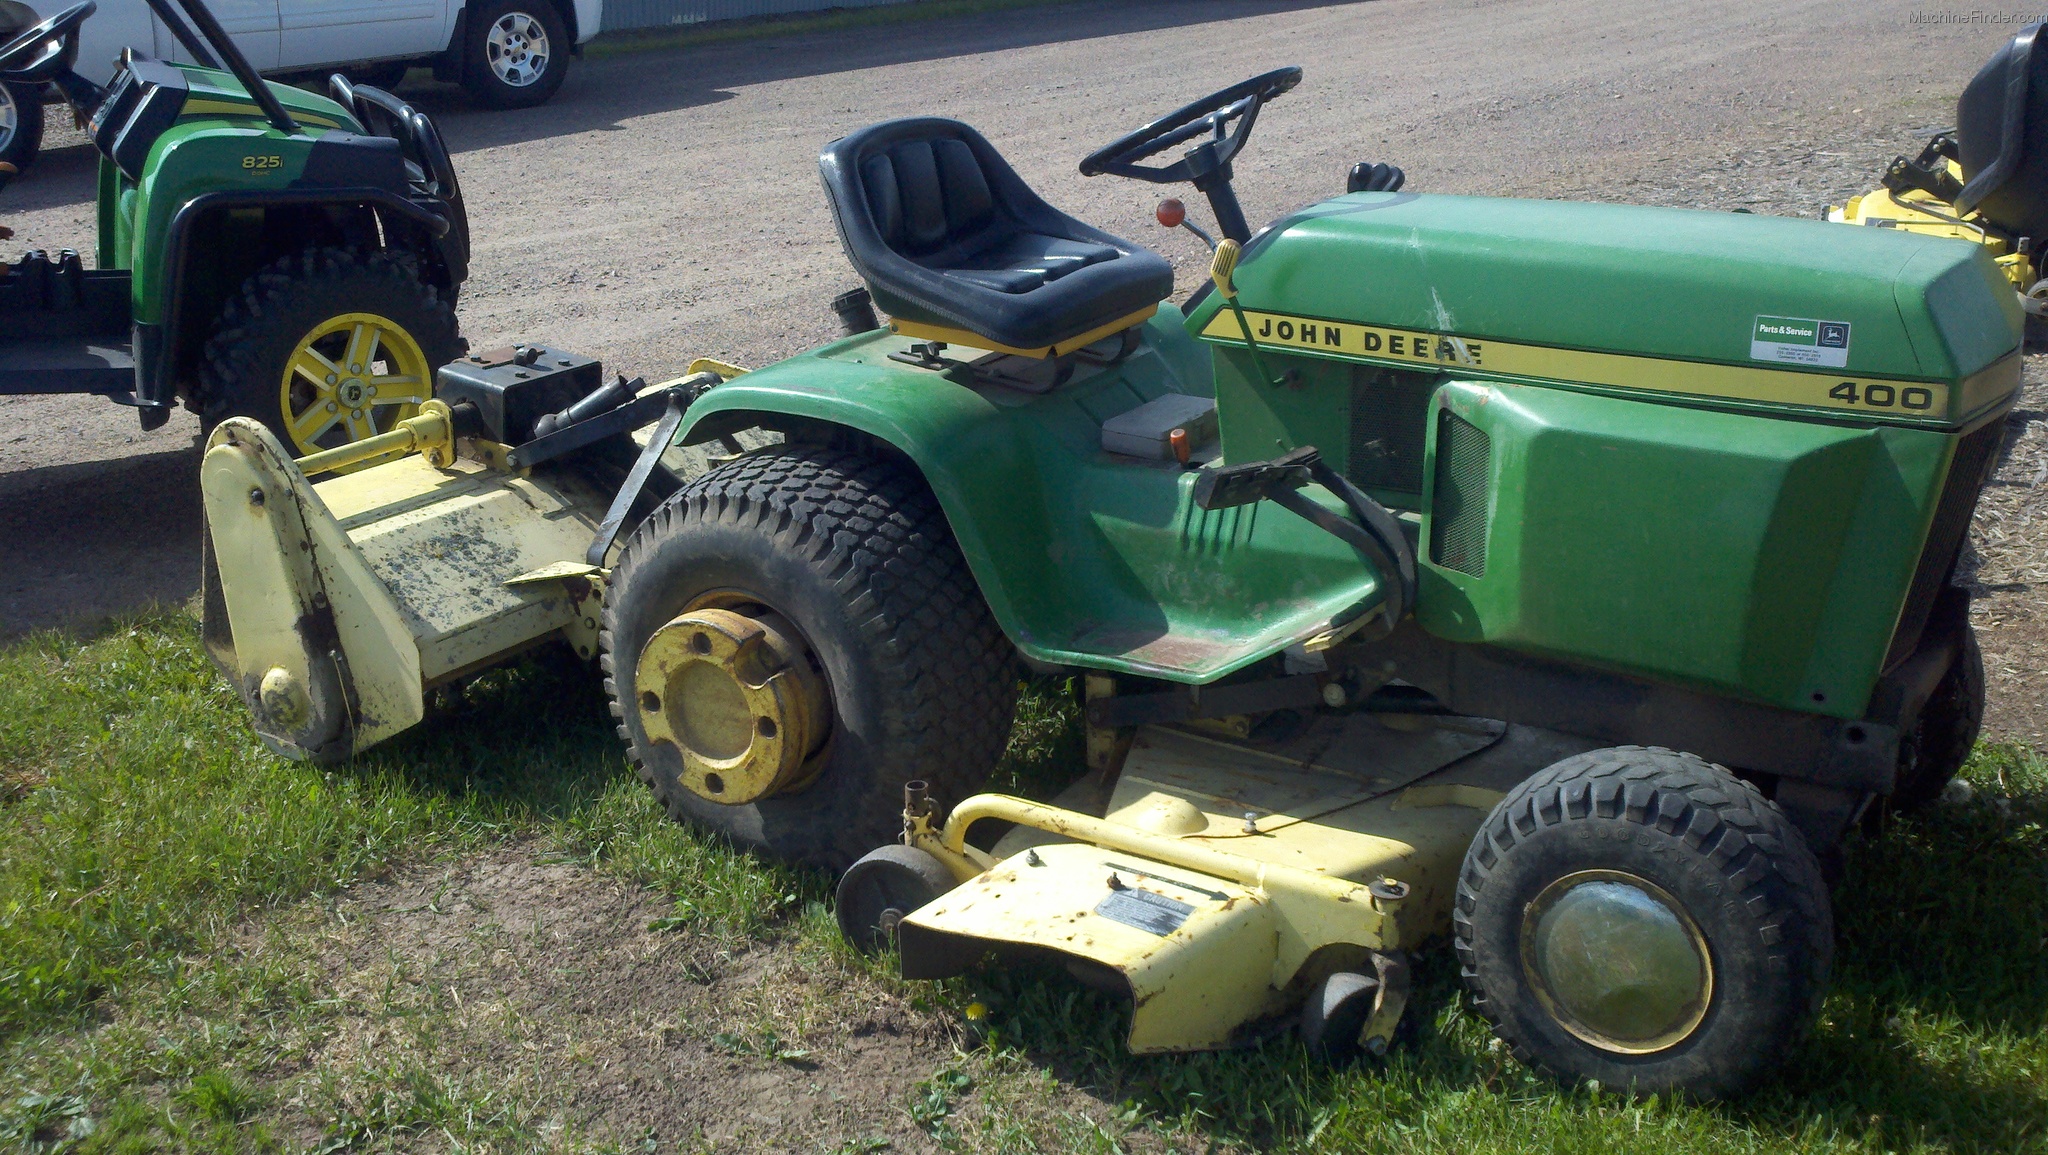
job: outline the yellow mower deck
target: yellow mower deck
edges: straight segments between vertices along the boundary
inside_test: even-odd
[[[980,795],[961,802],[941,828],[912,813],[905,841],[936,856],[961,884],[903,919],[896,931],[906,978],[938,978],[961,972],[994,947],[1053,953],[1081,975],[1130,992],[1134,1009],[1128,1045],[1136,1053],[1228,1047],[1301,1000],[1306,987],[1335,970],[1374,970],[1367,960],[1404,951],[1448,932],[1457,870],[1482,819],[1529,772],[1594,744],[1545,731],[1471,718],[1361,714],[1321,718],[1293,741],[1267,746],[1184,729],[1140,729],[1108,796],[1091,777],[1050,806],[1001,795]],[[985,817],[1018,823],[989,853],[966,843],[967,828]]]

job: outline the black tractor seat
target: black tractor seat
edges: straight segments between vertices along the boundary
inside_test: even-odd
[[[979,133],[961,122],[937,118],[907,118],[877,124],[832,142],[819,157],[822,176],[846,255],[898,332],[919,338],[1036,357],[1059,356],[1143,322],[1173,290],[1173,269],[1163,258],[1139,246],[1099,231],[1054,209],[1035,194]]]
[[[1959,212],[1979,211],[1992,224],[2017,234],[2041,237],[2048,231],[2048,49],[2041,27],[2033,27],[2018,34],[1996,53],[1967,85],[1958,102],[1955,138],[1964,186],[1954,201]]]

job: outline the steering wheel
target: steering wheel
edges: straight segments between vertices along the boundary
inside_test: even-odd
[[[1122,137],[1082,159],[1079,169],[1083,176],[1093,176],[1106,173],[1158,184],[1190,182],[1205,192],[1212,178],[1220,173],[1227,182],[1227,165],[1243,148],[1263,104],[1293,89],[1302,79],[1301,67],[1291,66],[1245,80],[1192,103]],[[1173,164],[1148,166],[1138,163],[1197,137],[1208,137]]]
[[[75,62],[77,50],[77,32],[81,24],[97,10],[95,0],[85,0],[23,31],[0,47],[0,80],[32,84],[48,82]]]

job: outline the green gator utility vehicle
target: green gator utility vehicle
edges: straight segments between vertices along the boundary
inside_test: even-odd
[[[100,157],[97,268],[87,269],[76,252],[32,252],[0,274],[0,394],[93,393],[135,407],[145,430],[159,428],[180,401],[211,425],[232,414],[256,417],[305,454],[388,431],[430,397],[433,371],[462,352],[453,305],[468,268],[467,222],[453,166],[431,121],[387,93],[334,78],[331,99],[261,80],[201,0],[180,0],[190,25],[164,0],[147,2],[201,66],[172,65],[129,51],[108,88],[101,88],[73,72],[79,28],[96,8],[87,0],[21,32],[0,49],[0,82],[57,87],[84,119]]]
[[[1953,570],[2019,385],[2021,305],[1989,251],[1954,239],[1754,215],[1408,193],[1389,166],[1359,165],[1350,190],[1251,232],[1231,188],[1232,166],[1263,109],[1301,79],[1284,68],[1203,99],[1090,155],[1081,171],[1195,185],[1221,227],[1211,283],[1176,306],[1165,260],[1052,209],[973,128],[936,117],[888,121],[830,143],[820,160],[833,218],[863,289],[838,300],[846,338],[751,373],[720,365],[650,392],[615,387],[543,419],[598,382],[594,365],[538,346],[473,357],[443,373],[441,401],[382,440],[300,460],[254,422],[222,425],[203,465],[212,547],[206,637],[275,747],[338,758],[418,721],[424,693],[552,637],[600,658],[631,761],[671,814],[778,857],[846,870],[837,915],[856,943],[898,945],[907,976],[951,975],[993,951],[1061,958],[1079,979],[1131,995],[1130,1046],[1155,1052],[1228,1046],[1293,1020],[1328,1055],[1383,1048],[1404,1013],[1408,950],[1449,939],[1480,1008],[1524,1059],[1614,1087],[1724,1094],[1751,1083],[1801,1035],[1826,985],[1834,939],[1821,862],[1868,808],[1928,800],[1964,761],[1982,712],[1983,674]],[[1024,669],[1083,683],[1090,773],[1053,804],[976,792],[1003,748]],[[715,442],[753,428],[781,434],[687,483],[634,524],[634,500],[669,445]],[[625,484],[594,484],[574,448],[663,417]],[[308,475],[410,448],[419,452],[314,485]]]

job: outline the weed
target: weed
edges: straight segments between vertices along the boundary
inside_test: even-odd
[[[261,1105],[262,1099],[239,1079],[223,1071],[211,1070],[194,1077],[177,1096],[177,1101],[203,1120],[225,1124],[238,1124],[250,1118]]]

